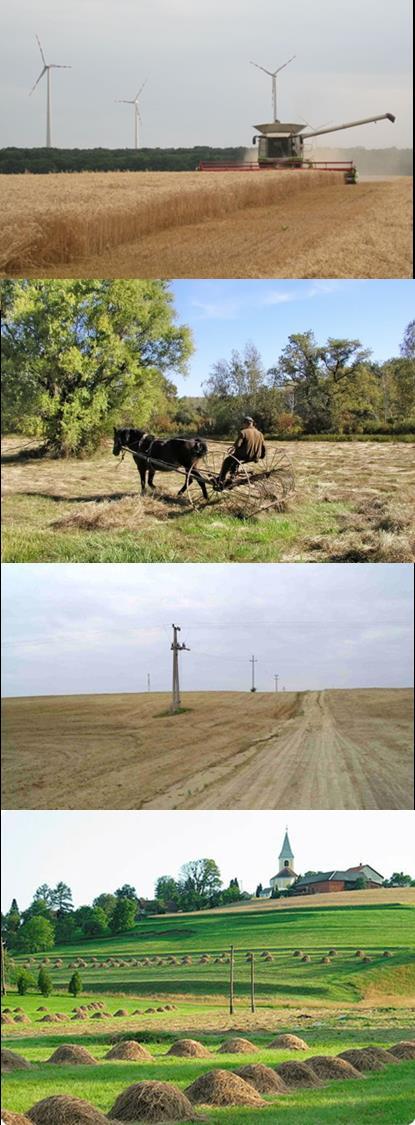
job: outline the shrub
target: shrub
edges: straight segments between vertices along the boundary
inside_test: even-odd
[[[76,997],[82,990],[82,980],[80,974],[76,970],[70,979],[68,986],[68,991],[72,996]]]
[[[37,982],[39,991],[42,995],[46,997],[50,995],[52,991],[52,981],[50,975],[45,968],[40,968],[38,976],[38,980]]]
[[[16,984],[19,995],[25,995],[30,988],[35,986],[35,982],[33,977],[31,973],[24,969],[22,969],[19,973],[16,979]]]

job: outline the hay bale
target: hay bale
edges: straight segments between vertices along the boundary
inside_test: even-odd
[[[236,1070],[234,1073],[246,1081],[256,1089],[259,1094],[280,1094],[289,1092],[287,1087],[281,1077],[272,1069],[261,1063],[244,1066]]]
[[[395,1064],[398,1060],[391,1055],[389,1051],[381,1047],[375,1046],[370,1046],[363,1049],[363,1052],[368,1055],[373,1059],[385,1065],[391,1062]]]
[[[54,1014],[46,1014],[41,1018],[39,1022],[46,1023],[58,1022]]]
[[[24,1057],[12,1051],[5,1048],[1,1048],[1,1073],[10,1073],[15,1070],[30,1069],[31,1065]]]
[[[107,1059],[115,1059],[135,1061],[153,1061],[153,1057],[147,1049],[139,1043],[134,1040],[124,1040],[115,1044],[104,1057]]]
[[[5,1125],[31,1125],[29,1118],[27,1116],[8,1110],[1,1109],[1,1122]]]
[[[371,957],[367,955],[366,955],[362,957],[362,963],[370,963],[371,961]]]
[[[401,1041],[388,1049],[387,1053],[398,1060],[411,1060],[415,1059],[415,1041]]]
[[[139,1015],[143,1014],[141,1009],[135,1009],[132,1014],[133,1016],[138,1015]]]
[[[316,1056],[307,1059],[307,1064],[321,1080],[339,1080],[357,1078],[362,1078],[362,1073],[343,1058],[322,1055],[324,1056]]]
[[[123,1018],[128,1017],[129,1014],[127,1010],[123,1009],[119,1009],[114,1013],[113,1014],[114,1018]]]
[[[393,956],[392,952],[388,950],[384,950],[382,956],[385,958],[390,958]]]
[[[145,1121],[150,1123],[154,1122],[195,1120],[193,1107],[186,1094],[170,1083],[155,1081],[142,1081],[130,1086],[119,1095],[108,1115],[109,1120],[114,1119],[118,1121]]]
[[[1,1025],[6,1024],[12,1024],[14,1021],[14,1017],[8,1013],[4,1011],[1,1015]]]
[[[230,1071],[222,1070],[213,1070],[199,1077],[185,1091],[191,1102],[198,1104],[221,1106],[232,1106],[236,1105],[257,1107],[265,1105],[263,1099],[253,1086],[242,1078]]]
[[[210,1056],[211,1052],[200,1042],[189,1038],[183,1038],[175,1041],[171,1046],[166,1054],[180,1057],[190,1057],[205,1058]]]
[[[311,960],[310,956],[308,955],[304,955],[301,957],[301,961],[309,963]]]
[[[97,1060],[84,1047],[73,1044],[62,1044],[55,1050],[50,1058],[45,1061],[58,1065],[64,1064],[71,1065],[97,1065]]]
[[[107,1013],[100,1011],[95,1011],[90,1018],[94,1020],[98,1020],[107,1019],[110,1017]],[[83,1018],[85,1018],[84,1014],[83,1013]]]
[[[344,1059],[361,1072],[381,1070],[384,1069],[384,1062],[380,1060],[368,1053],[368,1049],[362,1049],[352,1048],[340,1053],[338,1057]]]
[[[296,957],[302,957],[303,955],[303,951],[301,950],[296,950],[293,952],[293,956]]]
[[[364,951],[360,949],[357,949],[355,953],[355,957],[359,957],[359,958],[364,956]]]
[[[48,1011],[47,1007],[41,1005],[35,1010],[38,1012],[46,1012]]]
[[[329,956],[325,956],[321,958],[321,963],[324,964],[331,964],[331,959]]]
[[[145,1010],[145,1014],[147,1014],[154,1013],[155,1011],[154,1007],[150,1007],[146,1009]]]
[[[16,1015],[15,1014],[14,1021],[16,1023],[26,1023],[26,1024],[31,1022],[29,1016],[22,1012]]]
[[[307,1044],[304,1040],[297,1036],[292,1034],[285,1033],[279,1035],[269,1044],[269,1048],[274,1049],[306,1050],[309,1049]]]
[[[273,957],[271,954],[267,954],[264,958],[264,962],[273,962]]]
[[[218,1053],[231,1054],[250,1054],[258,1052],[258,1048],[248,1040],[240,1037],[234,1037],[224,1041],[218,1049]]]
[[[334,948],[333,948],[328,951],[328,955],[331,957],[333,957],[337,955],[337,950]]]
[[[28,1112],[27,1116],[34,1125],[107,1125],[107,1118],[98,1110],[82,1099],[68,1095],[54,1095],[37,1102]]]
[[[307,1063],[293,1060],[289,1060],[279,1064],[276,1070],[288,1087],[297,1088],[303,1088],[320,1086],[322,1083],[313,1070]]]

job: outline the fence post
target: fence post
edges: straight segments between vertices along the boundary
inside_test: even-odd
[[[233,944],[230,949],[230,966],[229,989],[229,1009],[231,1016],[234,1012],[234,949]]]
[[[251,957],[251,1012],[254,1013],[255,1011],[255,983],[254,960],[254,955],[252,952]]]

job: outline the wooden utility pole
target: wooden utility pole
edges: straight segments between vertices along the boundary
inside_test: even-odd
[[[173,640],[171,645],[171,649],[173,653],[173,664],[172,687],[172,692],[171,713],[176,713],[181,705],[179,677],[179,660],[178,655],[180,651],[191,651],[184,643],[180,644],[178,640],[178,635],[181,631],[180,627],[172,624],[173,634]]]
[[[147,673],[147,691],[150,692],[151,692],[151,678],[150,673]]]
[[[252,685],[250,691],[252,692],[256,692],[255,679],[255,665],[258,661],[253,654],[250,659],[250,661],[252,668]]]
[[[5,996],[7,994],[6,979],[5,968],[4,945],[3,939],[1,937],[1,995]]]
[[[229,1011],[231,1015],[234,1013],[234,949],[233,944],[230,949],[230,965],[229,988]]]
[[[255,1011],[255,980],[254,955],[252,952],[251,957],[251,971],[250,975],[251,979],[251,1012],[254,1013]]]
[[[275,690],[275,692],[278,692],[278,686],[279,674],[274,674]]]

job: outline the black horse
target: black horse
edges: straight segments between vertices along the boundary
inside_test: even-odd
[[[169,472],[182,468],[186,470],[187,478],[178,493],[179,497],[185,492],[188,482],[195,480],[201,488],[204,498],[208,500],[208,494],[204,480],[197,468],[197,463],[206,456],[208,451],[207,443],[199,438],[182,438],[174,437],[164,440],[159,439],[144,430],[132,428],[114,429],[113,455],[119,455],[123,449],[127,449],[131,452],[140,476],[142,495],[146,490],[146,475],[148,487],[153,488],[155,471]]]

